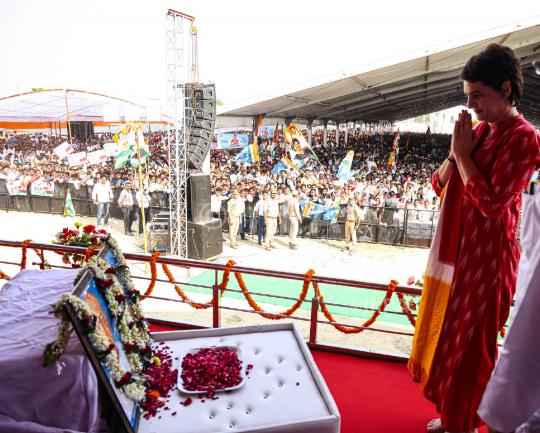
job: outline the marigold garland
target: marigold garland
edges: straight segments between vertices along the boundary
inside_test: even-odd
[[[360,326],[364,327],[368,327],[374,323],[377,318],[384,310],[388,304],[396,287],[399,283],[395,280],[391,280],[386,293],[385,297],[380,305],[379,304],[378,310],[373,313],[372,317],[365,322]],[[321,310],[329,321],[330,322],[336,322],[324,303],[324,299],[320,292],[319,288],[317,286],[317,294],[320,300],[321,304]],[[363,332],[364,328],[351,328],[340,325],[332,325],[336,329],[341,332],[348,334],[355,334]]]
[[[396,293],[399,299],[400,304],[404,313],[406,314],[409,321],[414,328],[416,325],[416,321],[412,312],[408,307],[405,299],[403,294],[401,293]]]
[[[153,253],[150,260],[151,274],[152,281],[150,282],[149,286],[145,292],[141,299],[141,301],[151,294],[155,286],[157,275],[156,264],[157,258],[161,255],[160,253],[156,251],[157,252]]]
[[[305,274],[303,288],[301,293],[299,297],[301,300],[297,301],[292,307],[284,312],[278,314],[285,316],[289,316],[293,314],[301,305],[304,301],[307,295],[312,276],[316,272],[311,269]],[[235,273],[235,276],[238,282],[241,289],[244,293],[246,299],[253,310],[261,312],[265,312],[253,299],[249,293],[244,281],[241,273]],[[261,316],[267,319],[272,320],[280,320],[285,318],[266,314],[261,314]]]
[[[26,239],[22,244],[22,252],[21,265],[20,263],[21,270],[26,268],[27,257],[26,256],[28,244],[31,242],[31,239]]]
[[[503,338],[504,338],[506,333],[506,329],[503,327],[500,332],[500,336]]]
[[[94,247],[92,246],[90,246],[86,249],[85,254],[85,260],[87,263],[92,255],[92,251],[93,253]],[[98,249],[97,247],[96,249]]]
[[[7,278],[7,279],[11,279],[11,277],[10,277],[6,274],[0,270],[0,277]]]

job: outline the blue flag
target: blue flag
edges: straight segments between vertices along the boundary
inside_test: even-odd
[[[250,146],[247,146],[237,155],[235,160],[237,164],[246,163],[251,163],[250,149]]]

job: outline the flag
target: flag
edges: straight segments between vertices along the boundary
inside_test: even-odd
[[[66,198],[65,204],[64,215],[69,215],[69,216],[74,218],[76,215],[73,205],[72,199],[71,196],[69,189],[67,189]]]
[[[338,177],[343,183],[347,182],[350,176],[351,169],[354,153],[353,151],[349,151],[346,156],[341,163],[338,169]]]
[[[127,149],[123,151],[119,154],[119,155],[115,157],[115,169],[117,169],[121,167],[126,164],[130,157],[131,152]]]
[[[340,211],[340,206],[341,198],[338,200],[330,206],[328,210],[323,213],[323,220],[330,220],[332,224],[336,222]]]
[[[246,146],[236,157],[235,159],[236,163],[240,164],[243,163],[249,163],[251,162],[250,155],[250,148],[253,146]]]
[[[273,142],[276,143],[278,142],[278,124],[279,126],[278,122],[276,125],[276,129],[275,129],[273,138]]]
[[[393,146],[393,149],[396,149],[398,147],[400,138],[400,133],[399,129],[398,129],[395,135]]]
[[[409,135],[406,143],[406,147],[408,147],[410,144],[410,137]]]
[[[288,159],[289,158],[283,157],[276,165],[272,170],[271,173],[273,174],[278,173],[284,170],[288,172],[295,169],[299,169]]]
[[[429,138],[431,135],[430,127],[428,126],[425,136]]]
[[[247,146],[247,147],[249,151],[250,162],[258,162],[259,160],[259,158],[258,143],[256,142],[249,146]]]
[[[315,205],[314,203],[308,201],[305,206],[302,215],[306,218],[310,216]]]
[[[388,160],[388,165],[393,166],[395,165],[395,161],[396,149],[394,149],[390,155],[390,156]]]
[[[290,152],[292,162],[298,167],[300,167],[306,163],[308,159],[313,158],[318,159],[311,147],[296,125],[294,123],[284,130],[284,135],[287,146],[287,151]],[[301,163],[300,160],[307,160]]]
[[[254,132],[253,137],[253,142],[257,142],[257,138],[256,137],[260,135],[262,123],[262,115],[260,115],[259,118],[258,124]]]

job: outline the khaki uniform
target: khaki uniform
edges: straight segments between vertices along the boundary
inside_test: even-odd
[[[345,235],[346,242],[346,246],[349,247],[349,240],[352,234],[352,239],[353,249],[357,248],[356,247],[357,238],[356,233],[355,226],[361,214],[359,209],[357,205],[353,203],[348,205],[346,209]]]
[[[266,220],[266,246],[268,247],[274,244],[274,236],[277,226],[277,221],[279,213],[279,205],[278,201],[270,198],[266,202],[265,200],[264,209]]]
[[[299,208],[299,203],[297,198],[291,198],[288,202],[288,211],[290,227],[289,228],[289,239],[292,244],[296,244],[296,240],[298,232],[299,225],[299,221],[301,218],[301,214]]]
[[[236,238],[239,226],[240,216],[244,210],[244,203],[243,198],[239,197],[236,199],[232,198],[228,201],[227,206],[227,211],[230,216],[229,221],[229,231],[230,241],[231,247],[236,244]]]

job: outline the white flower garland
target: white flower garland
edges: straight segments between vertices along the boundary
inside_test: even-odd
[[[132,281],[130,272],[118,243],[109,235],[107,242],[111,247],[116,261],[116,267],[124,267],[119,273],[124,280],[128,295],[132,295],[128,307],[127,299],[118,301],[117,296],[124,297],[124,290],[116,272],[107,274],[106,270],[110,267],[105,260],[92,257],[82,267],[79,272],[76,281],[81,278],[86,269],[90,269],[99,282],[113,281],[107,288],[100,287],[104,294],[108,309],[115,319],[120,338],[123,344],[136,344],[138,349],[145,348],[151,340],[147,324],[144,318],[135,287]],[[64,303],[70,303],[76,312],[79,320],[83,321],[91,316],[91,312],[86,303],[74,295],[64,293],[53,307],[53,312],[60,321],[55,341],[46,346],[44,365],[48,365],[60,356],[66,348],[69,340],[69,319],[63,309]],[[125,393],[127,397],[138,402],[144,398],[146,389],[144,379],[132,378],[128,383],[118,386]],[[127,372],[120,366],[116,352],[112,350],[105,354],[101,361],[107,368],[115,382],[120,382]],[[98,354],[105,352],[109,349],[109,341],[97,326],[87,334],[94,349]],[[130,367],[130,373],[135,374],[142,370],[143,364],[139,353],[130,352],[126,354]],[[120,305],[124,301],[124,308]]]

